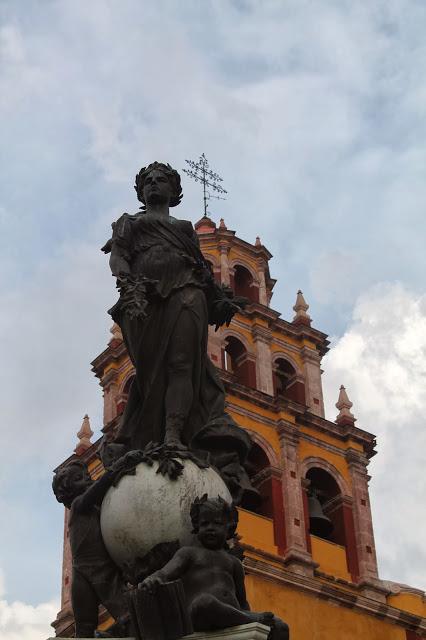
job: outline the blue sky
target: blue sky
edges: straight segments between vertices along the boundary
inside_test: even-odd
[[[129,0],[56,0],[17,2],[3,0],[0,6],[0,224],[0,274],[3,416],[0,432],[0,500],[3,524],[0,533],[0,629],[7,640],[48,636],[48,622],[56,613],[60,582],[62,513],[50,493],[51,469],[72,451],[83,415],[88,412],[97,434],[102,421],[102,396],[88,364],[108,343],[110,322],[106,313],[116,296],[106,259],[98,250],[109,235],[110,223],[123,212],[138,209],[132,182],[139,167],[157,158],[182,170],[185,158],[197,158],[203,151],[223,178],[229,199],[211,203],[211,215],[251,242],[258,234],[274,256],[269,267],[277,281],[272,305],[290,319],[297,289],[303,289],[315,326],[333,336],[332,349],[323,366],[328,417],[334,419],[339,384],[346,384],[360,426],[378,434],[379,454],[371,464],[373,512],[382,577],[424,587],[426,562],[422,543],[425,446],[424,430],[426,331],[424,216],[426,197],[426,86],[425,3],[412,0],[373,0],[369,3],[292,1],[156,2]],[[178,215],[195,221],[203,214],[200,188],[183,175],[184,199]]]

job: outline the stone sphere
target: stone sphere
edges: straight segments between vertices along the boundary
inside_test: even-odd
[[[190,516],[190,508],[195,498],[207,493],[210,498],[221,497],[231,504],[232,499],[228,489],[218,473],[211,468],[201,469],[190,460],[185,460],[182,474],[175,480],[157,473],[158,465],[156,461],[151,467],[141,462],[137,467],[135,475],[127,475],[122,477],[117,486],[109,488],[102,503],[100,520],[102,535],[109,554],[118,565],[122,565],[146,554],[157,544],[177,540],[183,545],[191,544],[194,538]]]

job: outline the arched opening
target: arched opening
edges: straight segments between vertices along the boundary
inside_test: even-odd
[[[302,381],[298,378],[296,370],[290,362],[283,358],[277,358],[274,363],[273,372],[274,390],[276,396],[285,398],[305,405],[305,387]]]
[[[232,286],[236,295],[246,297],[251,302],[259,303],[259,294],[258,287],[255,286],[253,277],[249,270],[241,265],[236,265],[233,279]]]
[[[274,540],[280,554],[284,554],[286,547],[286,539],[284,519],[284,512],[281,475],[278,470],[271,467],[269,459],[264,449],[254,441],[252,447],[249,453],[246,465],[251,484],[261,497],[260,503],[259,500],[253,505],[242,503],[242,507],[259,515],[269,518],[273,521]]]
[[[258,491],[261,496],[261,503],[253,509],[248,505],[242,504],[243,507],[270,518],[274,517],[272,494],[272,480],[271,471],[268,458],[263,449],[258,444],[254,443],[249,453],[247,461],[247,468],[250,480],[254,488]]]
[[[124,410],[127,403],[129,392],[132,384],[135,378],[135,375],[131,375],[127,380],[124,386],[122,391],[117,399],[117,413],[118,415],[122,414]]]
[[[249,359],[247,351],[241,341],[231,335],[227,340],[223,355],[223,369],[234,376],[236,382],[254,388],[256,387],[256,382],[255,363]]]
[[[357,582],[359,575],[359,566],[353,512],[351,499],[343,494],[336,479],[327,471],[319,467],[313,467],[306,472],[306,477],[309,482],[308,499],[305,494],[305,517],[309,524],[311,534],[345,547],[347,566],[353,581]],[[329,531],[323,532],[317,530],[318,519],[316,523],[313,518],[327,518],[331,525]],[[311,500],[314,495],[316,500]]]
[[[309,499],[309,509],[310,533],[317,536],[331,541],[341,545],[346,545],[345,534],[342,517],[341,508],[335,508],[342,505],[340,489],[335,479],[326,470],[319,468],[312,468],[307,472],[306,477],[310,482],[308,493]]]

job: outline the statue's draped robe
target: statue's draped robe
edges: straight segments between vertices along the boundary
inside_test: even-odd
[[[127,404],[121,420],[116,440],[127,444],[133,449],[141,449],[150,441],[163,443],[165,431],[165,396],[167,388],[167,363],[169,342],[184,309],[189,313],[197,347],[192,368],[193,401],[182,435],[182,442],[194,448],[210,449],[202,443],[204,433],[210,442],[219,436],[233,443],[232,449],[246,454],[250,444],[249,436],[224,412],[225,391],[207,354],[208,305],[214,298],[214,284],[199,247],[198,240],[191,223],[173,218],[160,219],[151,215],[141,213],[134,215],[124,214],[113,226],[112,251],[127,260],[133,277],[142,276],[154,282],[154,295],[148,295],[147,318],[133,318],[121,309],[120,300],[111,311],[113,318],[120,326],[129,355],[136,371],[136,376],[130,390]]]

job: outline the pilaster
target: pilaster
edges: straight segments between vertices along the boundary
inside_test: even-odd
[[[220,262],[221,282],[229,286],[231,284],[230,275],[229,263],[228,258],[229,247],[228,243],[221,242],[219,245],[220,257]]]
[[[287,547],[284,559],[288,566],[297,573],[312,576],[315,565],[308,549],[306,534],[306,524],[298,451],[300,436],[298,428],[293,424],[284,420],[280,420],[278,426],[283,474],[282,483],[286,537]]]
[[[117,372],[111,372],[111,374],[106,377],[102,381],[104,400],[104,411],[103,420],[105,425],[115,418],[117,414],[117,408],[118,392],[119,390],[117,382],[118,378]]]
[[[272,396],[274,395],[273,373],[272,366],[272,361],[270,345],[271,341],[271,332],[265,328],[255,326],[252,331],[252,335],[254,340],[256,352],[256,368],[257,388],[261,391]]]
[[[265,272],[265,267],[263,261],[259,261],[257,268],[257,274],[259,285],[259,289],[258,293],[259,297],[259,303],[263,305],[268,306],[269,303],[268,298],[268,294],[266,285]]]
[[[304,363],[305,385],[306,403],[312,413],[321,417],[325,416],[320,364],[321,362],[321,355],[315,350],[305,346],[301,351],[301,355]]]
[[[374,585],[378,580],[378,572],[371,512],[370,506],[368,485],[369,477],[367,471],[368,460],[363,454],[353,449],[349,449],[346,453],[346,458],[352,482],[353,508],[353,513],[356,543],[359,568],[360,582]]]

